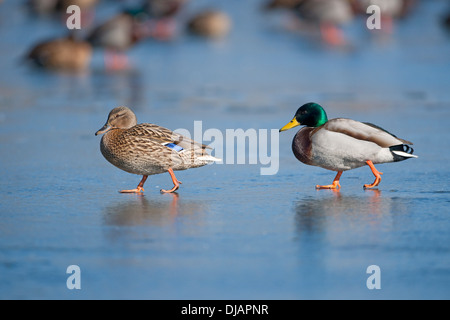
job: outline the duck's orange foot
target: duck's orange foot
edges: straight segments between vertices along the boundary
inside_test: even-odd
[[[173,188],[169,190],[161,189],[160,192],[163,193],[172,193],[177,190],[179,189],[179,185],[182,183],[175,177],[175,175],[172,169],[172,168],[169,168],[168,171],[171,177],[174,184],[174,186]]]
[[[379,176],[375,179],[374,183],[370,184],[364,184],[363,188],[366,189],[370,189],[375,187],[378,186],[381,181],[381,177]]]
[[[162,193],[172,193],[179,189],[179,185],[175,185],[172,189],[168,190],[162,189],[159,191]]]
[[[124,190],[118,191],[121,193],[139,193],[144,192],[144,190],[143,186],[148,176],[146,175],[144,175],[141,180],[137,187],[134,189],[128,190]]]
[[[325,186],[320,185],[316,185],[316,189],[330,189],[337,190],[341,188],[339,181],[342,174],[342,171],[339,171],[336,176],[332,184],[330,185],[323,185]]]
[[[140,193],[145,191],[144,188],[138,186],[136,189],[124,190],[118,191],[121,193]]]
[[[316,185],[316,189],[334,189],[336,190],[341,188],[340,184],[338,183],[340,182],[333,182],[333,184],[329,185]]]
[[[378,171],[374,166],[372,162],[372,161],[369,160],[365,162],[368,164],[372,171],[375,177],[375,181],[371,184],[364,184],[364,189],[370,189],[375,187],[378,186],[381,181],[381,176],[383,173]]]

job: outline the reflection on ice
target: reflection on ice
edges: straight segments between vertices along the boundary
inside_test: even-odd
[[[383,195],[381,190],[366,190],[362,196],[347,196],[340,191],[328,191],[333,194],[318,197],[308,197],[300,201],[295,204],[296,220],[297,229],[299,233],[315,234],[326,233],[331,234],[344,231],[349,232],[358,232],[372,228],[380,228],[384,229],[393,227],[395,216],[403,214],[407,212],[407,207],[402,199]],[[323,190],[318,192],[323,194]]]
[[[193,215],[197,218],[205,209],[204,204],[195,202],[179,200],[179,194],[173,193],[151,199],[142,194],[134,194],[130,197],[125,196],[124,200],[115,205],[106,207],[103,212],[104,222],[107,225],[125,226],[148,225],[165,226],[174,224],[177,218],[184,216]],[[169,202],[167,198],[172,198]]]

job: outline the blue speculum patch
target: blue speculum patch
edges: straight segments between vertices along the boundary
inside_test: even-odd
[[[183,148],[173,143],[168,143],[164,144],[165,146],[170,148],[178,152],[182,152],[180,151],[185,150]]]

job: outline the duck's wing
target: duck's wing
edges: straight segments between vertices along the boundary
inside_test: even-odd
[[[413,143],[407,140],[406,140],[399,138],[393,134],[382,128],[374,124],[367,122],[363,122],[364,124],[372,127],[383,131],[388,134],[403,142],[403,144],[413,145]]]
[[[174,132],[164,127],[155,124],[143,123],[136,126],[128,130],[133,130],[134,135],[147,139],[153,142],[159,143],[162,145],[172,144],[182,148],[186,150],[195,149],[211,149],[209,146],[199,143],[180,134]]]
[[[381,147],[386,148],[398,145],[408,144],[412,145],[412,143],[406,140],[397,137],[386,130],[376,125],[369,123],[365,123],[357,121],[350,119],[340,118],[336,118],[328,121],[323,127],[325,130],[341,133],[351,137],[355,139],[360,140],[372,142],[376,144]]]

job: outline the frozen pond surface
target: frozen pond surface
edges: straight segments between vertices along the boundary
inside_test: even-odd
[[[345,50],[331,48],[280,28],[284,16],[262,14],[259,1],[194,1],[185,10],[194,10],[213,3],[231,15],[234,29],[226,39],[213,42],[181,35],[169,44],[148,40],[128,52],[134,67],[129,72],[104,73],[100,52],[95,54],[90,72],[81,76],[43,72],[20,64],[20,57],[36,42],[66,32],[57,20],[30,18],[16,0],[0,4],[0,173],[0,299],[450,299],[450,126],[450,34],[443,29],[439,19],[448,8],[446,1],[422,1],[409,18],[397,24],[392,36],[380,38],[369,33],[362,18],[345,29],[353,45]],[[412,142],[419,159],[378,166],[384,174],[378,191],[361,189],[374,178],[368,167],[343,173],[340,192],[314,190],[314,185],[331,183],[335,173],[299,163],[291,153],[291,142],[296,130],[280,133],[279,168],[277,175],[260,176],[261,165],[218,164],[176,173],[183,184],[177,195],[161,195],[158,189],[172,187],[169,174],[148,177],[144,195],[119,194],[117,190],[135,187],[141,178],[118,170],[104,159],[99,150],[100,138],[93,135],[104,123],[108,113],[114,106],[125,105],[135,110],[139,122],[152,122],[174,129],[193,129],[195,121],[202,120],[203,129],[277,129],[287,123],[300,105],[311,100],[323,104],[330,118],[347,117],[375,123]],[[75,264],[82,269],[82,290],[66,289],[66,267]],[[381,290],[368,290],[366,267],[377,264],[381,270]],[[99,10],[106,16],[114,8],[102,3]]]

